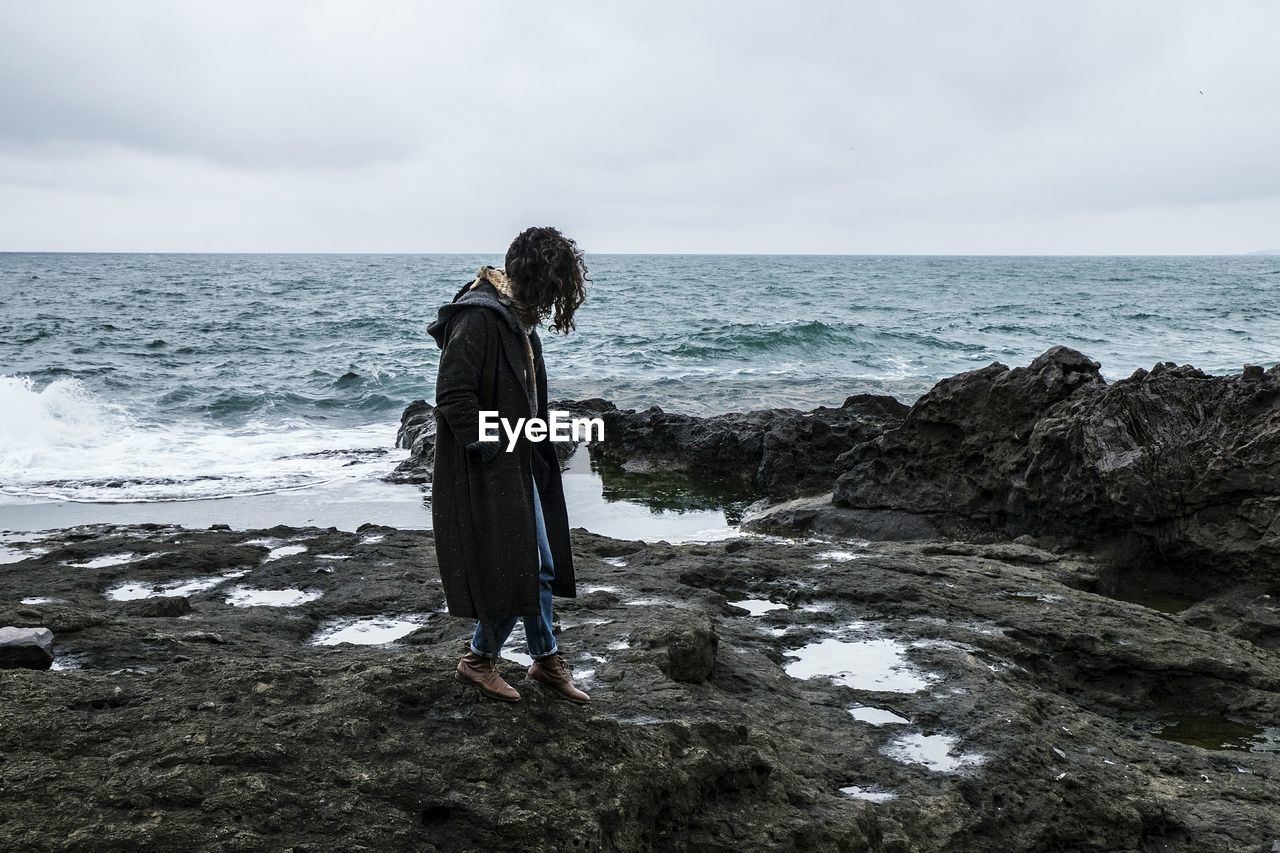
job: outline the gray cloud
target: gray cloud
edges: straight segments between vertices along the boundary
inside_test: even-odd
[[[1272,35],[1280,29],[1280,7],[1266,0],[1044,4],[992,2],[910,4],[827,2],[798,4],[742,2],[516,4],[170,2],[7,4],[0,18],[0,249],[436,251],[498,249],[523,223],[556,222],[595,251],[914,252],[1219,252],[1278,246],[1280,117],[1272,106],[1280,72]]]

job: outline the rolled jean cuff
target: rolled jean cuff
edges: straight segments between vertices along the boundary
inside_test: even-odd
[[[468,644],[471,651],[476,654],[486,658],[495,658],[500,657],[498,653],[489,654],[478,649],[469,642]]]
[[[534,660],[539,660],[555,655],[559,653],[558,646],[554,646],[550,652],[544,654],[538,655],[530,654],[530,657]]]

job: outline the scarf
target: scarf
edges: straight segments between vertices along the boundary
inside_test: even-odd
[[[512,311],[523,332],[522,339],[525,355],[525,382],[532,417],[538,417],[538,402],[535,361],[530,336],[533,326],[527,326],[521,321],[517,312]],[[514,286],[503,270],[486,264],[478,270],[470,288],[478,287],[481,281],[487,281],[498,291],[500,301],[509,306],[518,305],[514,292]]]

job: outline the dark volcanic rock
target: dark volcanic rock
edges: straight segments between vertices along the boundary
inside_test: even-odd
[[[902,424],[851,452],[840,462],[848,469],[837,481],[833,495],[836,506],[876,510],[902,510],[1001,524],[1010,512],[1010,488],[1025,470],[1028,442],[1037,423],[1051,407],[1086,387],[1104,387],[1098,364],[1070,348],[1055,347],[1033,361],[1029,367],[1010,369],[998,363],[940,381],[911,407]]]
[[[188,598],[184,596],[161,596],[125,602],[120,608],[124,615],[139,618],[156,618],[181,616],[191,612],[191,606]]]
[[[718,643],[714,619],[705,613],[689,612],[672,609],[662,624],[638,632],[633,638],[632,644],[658,652],[657,666],[673,680],[694,683],[706,681],[713,670]]]
[[[51,650],[54,635],[47,628],[37,627],[27,627],[21,628],[9,626],[0,628],[0,669],[47,669],[52,665],[53,657]]]
[[[849,467],[834,486],[836,508],[920,514],[940,529],[952,532],[969,528],[1018,535],[1028,533],[1113,550],[1117,555],[1158,557],[1164,564],[1192,568],[1210,564],[1218,577],[1261,572],[1265,583],[1275,584],[1280,547],[1280,369],[1253,370],[1239,376],[1209,376],[1193,368],[1164,364],[1109,385],[1099,377],[1097,363],[1072,350],[1056,346],[1024,368],[1008,369],[998,364],[943,380],[915,404],[901,426],[854,450],[841,461]]]
[[[1270,601],[1234,595],[1202,601],[1181,616],[1095,594],[1102,566],[1019,544],[848,544],[754,539],[686,546],[618,541],[575,530],[573,542],[582,595],[556,601],[558,644],[593,701],[578,707],[528,681],[522,664],[505,657],[498,666],[523,697],[512,705],[483,699],[452,675],[471,623],[446,616],[429,532],[375,528],[352,534],[332,530],[196,531],[176,528],[98,527],[51,535],[40,543],[50,552],[0,571],[0,623],[39,627],[45,612],[82,613],[79,631],[54,639],[62,672],[0,671],[0,833],[6,850],[526,850],[1161,851],[1252,850],[1280,835],[1280,657],[1235,632]],[[129,616],[103,594],[121,579],[165,583],[183,579],[208,554],[252,551],[264,536],[303,545],[307,551],[229,574],[221,585],[189,595],[192,612],[171,623]],[[401,642],[375,646],[315,646],[317,633],[374,616],[424,625]],[[306,587],[323,594],[299,607],[232,607],[224,599],[233,583],[271,589]],[[161,551],[174,556],[86,572],[67,571],[69,555]],[[746,598],[774,607],[756,616],[733,604]],[[873,711],[897,715],[878,725],[850,712]],[[37,595],[63,604],[15,605]]]
[[[422,484],[431,482],[434,462],[436,424],[434,407],[422,399],[409,404],[402,414],[401,423],[396,435],[396,448],[410,450],[410,456],[400,463],[385,479],[394,483]]]
[[[571,417],[580,418],[603,418],[605,413],[616,411],[616,406],[609,401],[599,398],[589,398],[581,401],[569,400],[557,400],[549,402],[548,409],[568,412]],[[586,443],[582,441],[566,441],[553,443],[562,468],[582,443]]]
[[[591,445],[592,459],[633,471],[682,471],[697,475],[737,479],[776,499],[830,489],[835,474],[834,465],[840,454],[898,424],[908,408],[889,396],[860,395],[849,397],[840,408],[819,407],[807,413],[791,409],[776,409],[702,417],[666,412],[655,406],[643,411],[617,410],[604,412],[605,440]]]
[[[46,613],[76,613],[80,630],[54,639],[62,672],[0,671],[0,833],[6,850],[523,850],[1162,851],[1251,850],[1280,835],[1280,657],[1235,632],[1269,600],[1231,596],[1201,601],[1183,617],[1097,594],[1101,565],[1019,544],[849,544],[754,539],[686,546],[618,541],[575,530],[572,541],[582,594],[556,602],[559,647],[593,701],[578,707],[528,681],[522,664],[504,657],[498,667],[523,697],[512,705],[483,699],[452,675],[471,623],[446,616],[429,533],[369,527],[355,534],[331,530],[199,531],[159,527],[95,527],[46,537],[48,552],[0,571],[0,624],[39,627]],[[129,616],[103,593],[124,579],[162,584],[184,579],[211,554],[254,553],[263,537],[304,545],[306,551],[227,574],[219,585],[190,595],[191,612],[172,623]],[[374,616],[423,625],[402,642],[373,646],[312,644],[318,633]],[[321,592],[300,607],[232,607],[225,600],[230,584]],[[67,571],[70,556],[165,552],[171,556],[92,571]],[[851,714],[873,709],[897,715],[881,725]],[[767,602],[774,608],[755,617],[731,602]],[[60,604],[16,605],[24,597],[58,598]]]

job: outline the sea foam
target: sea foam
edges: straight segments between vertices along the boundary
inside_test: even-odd
[[[284,420],[275,423],[255,422],[233,429],[200,422],[149,423],[137,418],[121,406],[101,400],[76,379],[58,379],[41,388],[25,377],[0,376],[0,410],[7,414],[0,424],[0,502],[9,497],[92,502],[191,500],[266,493],[309,486],[340,479],[361,479],[383,473],[401,452],[386,448],[395,425],[381,424],[341,428]]]

